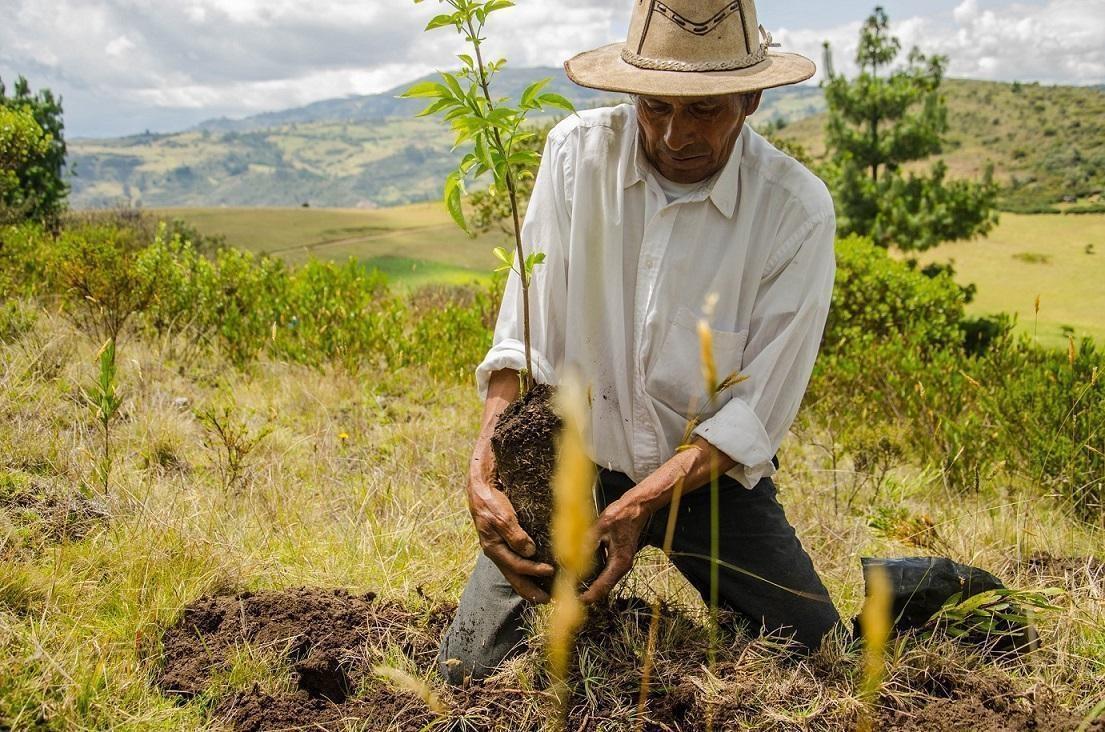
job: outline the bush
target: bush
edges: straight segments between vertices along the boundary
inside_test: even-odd
[[[931,348],[940,348],[960,343],[963,337],[959,325],[963,317],[964,293],[946,272],[938,272],[929,277],[888,256],[887,252],[863,237],[851,236],[837,241],[837,276],[824,342],[825,352],[838,352],[889,339],[902,339]]]
[[[44,255],[46,244],[50,237],[41,224],[26,223],[18,225],[0,225],[0,293],[12,296],[34,296],[49,290],[47,266],[47,259]]]
[[[386,278],[376,270],[369,271],[353,257],[343,264],[313,260],[293,272],[290,279],[286,308],[276,314],[274,348],[276,352],[292,360],[313,365],[335,361],[351,372],[384,354],[395,331],[395,308],[389,301]]]
[[[78,327],[102,340],[109,338],[116,340],[125,325],[134,314],[145,310],[152,299],[156,282],[149,273],[136,266],[137,255],[146,243],[140,240],[135,230],[108,225],[92,224],[63,230],[45,253],[49,274],[54,292],[60,295],[65,311]]]

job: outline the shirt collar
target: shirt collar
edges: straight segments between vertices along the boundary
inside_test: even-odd
[[[721,214],[730,219],[735,211],[739,189],[739,179],[740,165],[748,129],[746,124],[740,133],[728,160],[720,172],[703,192],[689,199],[693,201],[708,197]],[[651,172],[651,168],[638,141],[639,129],[634,115],[631,125],[633,134],[626,135],[628,148],[622,157],[623,165],[622,181],[624,190],[645,179],[646,171]]]

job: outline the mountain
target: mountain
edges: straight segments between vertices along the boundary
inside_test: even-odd
[[[1051,209],[1053,205],[1088,199],[1100,201],[1105,189],[1105,86],[1047,86],[1036,83],[1008,83],[949,79],[942,86],[949,110],[949,135],[942,157],[953,177],[980,176],[987,165],[993,165],[996,180],[1005,187],[1000,201],[1004,209],[1026,211]],[[816,160],[823,156],[826,115],[822,112],[783,127],[776,135],[801,145]]]
[[[126,202],[152,207],[185,206],[296,206],[373,207],[403,204],[438,196],[444,175],[455,164],[451,133],[436,119],[415,119],[425,100],[396,99],[412,82],[380,94],[326,100],[297,108],[234,120],[216,118],[181,133],[137,135],[110,139],[76,139],[69,142],[73,207],[84,208],[110,206]],[[571,83],[560,68],[506,69],[496,79],[495,94],[516,97],[526,85],[541,78],[552,78],[547,89],[568,96],[580,109],[620,101],[619,96],[583,88]],[[792,87],[768,92],[757,118],[793,121],[821,111],[825,105],[817,87]]]

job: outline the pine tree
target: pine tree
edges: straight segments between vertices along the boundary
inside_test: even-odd
[[[986,234],[998,220],[994,208],[997,192],[989,167],[980,181],[946,180],[947,167],[939,160],[927,174],[903,171],[902,165],[940,153],[948,128],[946,103],[940,91],[947,59],[941,56],[925,56],[917,47],[909,52],[905,66],[889,71],[902,50],[900,40],[889,33],[889,19],[883,8],[878,7],[862,26],[856,60],[861,72],[853,81],[834,71],[829,44],[824,44],[827,81],[823,82],[829,114],[826,143],[830,158],[827,176],[836,201],[840,234],[864,234],[883,247],[895,246],[902,250],[924,250],[945,241],[967,239]]]

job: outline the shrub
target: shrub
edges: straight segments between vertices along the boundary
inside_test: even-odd
[[[0,225],[0,292],[10,296],[34,296],[48,289],[46,259],[43,252],[50,244],[51,238],[40,223],[24,223],[19,225]]]
[[[963,317],[964,293],[945,271],[929,277],[888,256],[886,252],[863,237],[851,236],[837,241],[837,276],[824,343],[827,352],[841,351],[887,339],[905,339],[934,349],[960,343],[962,339],[959,324]]]
[[[117,340],[123,328],[135,313],[143,311],[152,300],[156,281],[136,265],[137,254],[144,244],[133,229],[101,224],[90,224],[63,230],[45,254],[54,291],[61,296],[64,310],[79,328],[101,340],[108,339]]]
[[[313,365],[336,361],[352,373],[385,351],[389,335],[396,330],[388,325],[394,318],[394,309],[391,305],[385,277],[376,270],[368,270],[353,257],[343,264],[313,260],[291,273],[286,308],[276,314],[274,348],[276,352],[290,359]]]

